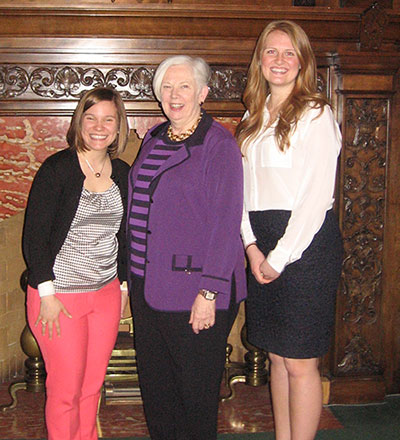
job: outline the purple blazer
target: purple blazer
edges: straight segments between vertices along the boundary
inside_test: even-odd
[[[246,296],[245,258],[240,232],[243,198],[243,175],[240,151],[232,135],[223,127],[204,112],[196,132],[189,138],[183,142],[184,146],[165,161],[154,177],[155,188],[149,213],[146,256],[145,280],[144,284],[145,298],[149,306],[155,309],[165,311],[189,311],[200,288],[219,292],[216,302],[217,309],[227,309],[230,301],[232,277],[236,277],[236,302],[243,300]],[[155,127],[148,132],[143,142],[139,155],[130,171],[129,181],[128,212],[129,217],[133,191],[141,164],[156,144],[173,144],[165,134],[170,123],[166,122]],[[130,232],[128,227],[128,250],[130,247]]]

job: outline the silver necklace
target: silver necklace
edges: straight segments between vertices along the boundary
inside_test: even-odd
[[[96,178],[100,178],[104,168],[105,164],[107,160],[107,156],[104,161],[101,169],[100,172],[96,172],[90,163],[87,159],[88,158],[84,158],[89,168],[95,176]]]

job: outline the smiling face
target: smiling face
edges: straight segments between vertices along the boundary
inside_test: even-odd
[[[265,41],[264,47],[262,52],[261,63],[262,72],[264,77],[267,81],[272,92],[276,89],[289,95],[293,88],[300,68],[300,62],[289,36],[284,32],[279,30],[275,30],[268,35]]]
[[[184,64],[179,65],[173,65],[168,68],[161,83],[161,102],[164,113],[170,121],[175,135],[188,130],[193,126],[200,114],[200,105],[206,98],[208,91],[207,86],[202,87],[200,91],[195,80],[191,66]]]
[[[106,149],[113,143],[116,138],[118,129],[118,117],[116,105],[111,101],[101,101],[92,106],[82,114],[81,135],[86,148],[90,150],[94,150],[98,151]]]

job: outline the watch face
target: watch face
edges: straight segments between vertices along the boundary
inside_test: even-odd
[[[216,292],[210,291],[206,289],[201,289],[201,291],[200,292],[203,297],[208,300],[215,300],[217,296],[217,294]]]

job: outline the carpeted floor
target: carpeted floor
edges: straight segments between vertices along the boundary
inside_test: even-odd
[[[384,403],[380,404],[358,405],[333,405],[328,407],[344,427],[340,429],[327,429],[319,430],[317,435],[316,440],[400,440],[400,395],[387,396]],[[220,434],[217,440],[273,440],[274,436],[272,432],[259,432],[257,433],[235,434]],[[130,437],[122,440],[143,440],[148,439],[148,437]],[[108,440],[119,440],[114,438]]]
[[[400,395],[387,396],[383,404],[330,406],[324,407],[320,425],[316,440],[400,440]],[[239,383],[236,388],[237,392],[235,399],[221,404],[219,414],[219,433],[218,440],[273,440],[273,422],[267,387],[253,388]],[[21,440],[44,439],[46,435],[44,423],[44,393],[28,393],[24,391],[18,391],[18,404],[15,410],[0,413],[0,440]],[[109,440],[149,440],[141,405],[107,405],[104,401],[100,409],[99,426],[102,438]],[[0,389],[0,405],[10,401],[6,384],[1,384]]]
[[[384,403],[380,404],[358,405],[332,405],[328,407],[344,427],[341,429],[328,429],[320,430],[317,435],[316,440],[400,440],[400,394],[387,397]],[[236,434],[219,434],[218,440],[273,440],[274,436],[272,432],[260,432],[256,433]],[[141,440],[148,439],[148,437],[132,438],[128,440]]]
[[[320,431],[317,439],[324,440],[332,439],[339,440],[400,440],[400,395],[392,395],[386,397],[385,402],[381,404],[357,405],[346,405],[330,406],[331,411],[342,424],[344,429],[336,431],[334,436],[328,432]]]
[[[235,387],[236,394],[234,399],[220,403],[218,419],[218,434],[237,434],[264,433],[273,431],[273,420],[269,394],[267,386],[253,387],[238,383]],[[15,409],[0,413],[0,438],[33,440],[46,438],[46,433],[44,418],[44,407],[45,397],[43,392],[34,393],[21,390],[17,392],[18,402]],[[142,404],[112,404],[104,398],[99,410],[98,429],[100,437],[116,439],[135,438],[146,438],[148,434]],[[320,429],[340,429],[343,427],[329,409],[323,408],[320,424]],[[10,403],[10,398],[7,385],[3,383],[0,387],[0,405]],[[224,396],[226,392],[222,386],[221,392]]]

